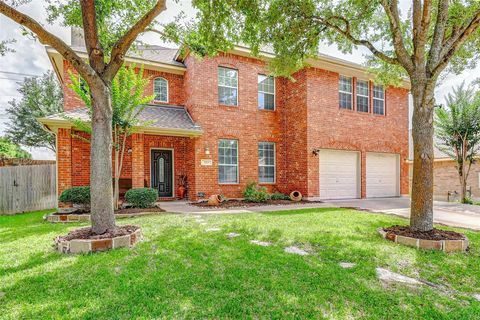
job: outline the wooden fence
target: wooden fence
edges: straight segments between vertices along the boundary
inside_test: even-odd
[[[52,208],[56,207],[57,203],[56,180],[56,165],[51,164],[45,165],[35,165],[4,167],[0,167],[0,214],[12,214],[30,211]]]

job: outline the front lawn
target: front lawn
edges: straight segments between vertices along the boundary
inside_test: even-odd
[[[86,255],[68,256],[53,252],[52,244],[54,237],[85,224],[48,224],[41,219],[45,211],[0,218],[0,319],[105,319],[198,318],[316,318],[341,319],[480,319],[480,303],[471,296],[480,292],[480,237],[478,233],[462,230],[470,239],[472,250],[468,253],[447,254],[431,251],[420,251],[386,241],[376,233],[378,227],[407,222],[398,218],[342,209],[310,209],[284,212],[189,216],[168,214],[120,220],[118,224],[136,224],[143,228],[145,240],[135,248]],[[426,286],[414,289],[400,285],[385,285],[376,278],[376,266],[444,286],[450,291],[442,291]],[[293,245],[310,250],[311,255],[301,256],[284,252],[284,247]],[[250,240],[270,241],[272,245],[267,247],[251,244]],[[338,262],[354,262],[356,266],[350,269],[341,268]],[[231,231],[242,235],[231,239],[226,236]]]

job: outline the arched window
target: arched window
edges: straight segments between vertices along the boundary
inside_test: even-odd
[[[157,102],[168,102],[168,82],[166,79],[162,78],[155,78],[154,81],[154,92],[155,98],[153,99]]]

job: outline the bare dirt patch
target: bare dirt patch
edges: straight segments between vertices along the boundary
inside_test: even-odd
[[[129,235],[135,232],[140,227],[132,225],[124,225],[122,226],[117,226],[114,230],[110,230],[103,234],[97,235],[93,233],[91,227],[82,228],[71,231],[66,235],[58,237],[58,241],[85,240],[92,239],[96,240],[99,239],[109,239],[122,236]]]
[[[464,240],[465,236],[459,233],[453,231],[449,231],[437,229],[434,228],[433,230],[425,232],[414,230],[408,226],[395,225],[387,228],[382,229],[389,235],[395,235],[413,238],[427,240]]]
[[[247,207],[251,207],[269,205],[287,205],[317,203],[324,203],[321,201],[314,201],[302,200],[297,202],[289,200],[269,200],[265,202],[250,202],[243,200],[226,200],[215,206],[210,206],[207,201],[197,202],[193,202],[189,204],[199,207],[218,208],[230,208]]]

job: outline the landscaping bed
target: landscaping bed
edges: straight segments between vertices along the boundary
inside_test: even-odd
[[[114,214],[118,215],[127,214],[131,214],[149,212],[165,212],[165,210],[160,208],[161,207],[153,207],[151,208],[126,208],[115,210],[114,209]],[[91,213],[87,210],[75,210],[70,212],[66,212],[61,210],[54,213],[52,214],[55,215],[74,215],[89,214]]]
[[[380,228],[378,231],[384,238],[390,241],[421,249],[432,250],[438,250],[446,252],[463,252],[468,250],[469,243],[467,237],[457,232],[437,229],[425,232],[414,230],[407,226],[396,225],[386,228]]]
[[[216,208],[226,208],[247,207],[251,207],[269,205],[284,205],[305,204],[318,203],[322,203],[322,201],[314,201],[302,200],[297,202],[289,200],[268,200],[264,202],[252,202],[244,200],[235,200],[226,200],[214,206],[209,205],[207,201],[195,202],[189,204],[199,207]]]
[[[131,225],[125,225],[123,226],[119,226],[112,230],[100,235],[97,235],[93,233],[91,228],[89,227],[78,229],[71,231],[66,236],[58,236],[55,240],[55,245],[58,252],[65,253],[84,253],[102,251],[125,247],[132,247],[143,238],[140,227]]]
[[[67,222],[85,222],[91,220],[90,211],[78,210],[70,212],[63,210],[45,216],[44,219],[48,221],[53,223],[60,222],[64,223]],[[129,218],[140,216],[149,215],[157,213],[165,212],[165,210],[158,207],[154,207],[150,208],[128,208],[116,210],[114,211],[116,219]]]

